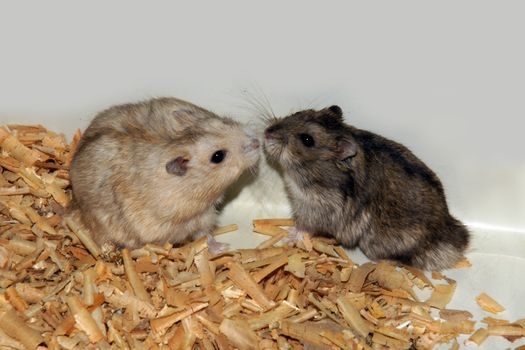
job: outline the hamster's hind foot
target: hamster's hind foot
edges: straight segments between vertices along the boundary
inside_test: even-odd
[[[122,255],[121,251],[124,246],[122,245],[115,244],[114,242],[108,241],[104,243],[103,243],[101,247],[101,257],[104,261],[118,264],[118,265],[122,264]]]

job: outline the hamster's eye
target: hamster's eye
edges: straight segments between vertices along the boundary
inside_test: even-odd
[[[226,151],[224,150],[217,150],[212,156],[210,160],[212,163],[216,163],[216,164],[220,163],[224,160],[226,153]]]
[[[299,137],[302,142],[304,145],[305,146],[310,148],[311,147],[315,146],[315,142],[313,137],[311,135],[304,133],[300,134],[299,133]]]

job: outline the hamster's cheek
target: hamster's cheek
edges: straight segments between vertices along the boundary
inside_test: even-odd
[[[231,181],[232,181],[238,177],[244,168],[244,167],[242,163],[244,162],[238,160],[234,162],[231,162],[220,169],[221,175],[225,178],[231,179]]]
[[[285,168],[289,167],[292,168],[296,166],[299,166],[304,157],[301,153],[295,152],[291,149],[288,147],[289,148],[285,148],[281,154],[281,163]]]
[[[264,148],[265,150],[265,154],[273,161],[282,162],[286,158],[290,156],[290,152],[289,145],[287,145],[280,140],[272,139],[267,141],[266,139]]]
[[[246,159],[239,159],[235,162],[232,162],[225,167],[224,167],[223,171],[223,175],[225,179],[228,179],[229,183],[232,183],[236,181],[246,169],[247,169],[253,164],[248,164],[246,163]]]

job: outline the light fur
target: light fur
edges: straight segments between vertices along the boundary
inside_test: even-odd
[[[217,214],[215,208],[226,190],[246,169],[255,166],[259,156],[258,141],[246,132],[243,125],[231,119],[220,117],[211,112],[187,102],[172,98],[161,98],[138,103],[115,106],[97,115],[83,135],[71,167],[71,179],[73,191],[73,200],[69,212],[80,220],[99,244],[110,242],[129,247],[137,247],[146,243],[183,242],[192,236],[209,233],[215,227]],[[181,176],[168,173],[165,164],[178,157],[186,159],[187,172]],[[226,156],[220,164],[210,162],[212,154],[218,150],[226,150]]]

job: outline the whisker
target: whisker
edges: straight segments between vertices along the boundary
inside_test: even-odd
[[[244,93],[244,97],[253,110],[257,111],[260,115],[268,115],[270,114],[265,105],[259,100],[251,93],[247,90],[244,90],[243,93]]]
[[[259,171],[260,173],[260,168],[256,166],[257,167],[251,167],[250,170],[251,175],[255,176],[258,175]]]
[[[251,93],[247,90],[245,92],[253,105],[260,109],[263,114],[263,115],[272,116],[274,115],[272,110],[270,106],[268,104],[268,100],[258,98],[255,94]]]
[[[265,103],[267,111],[269,112],[269,116],[270,115],[274,118],[276,118],[276,116],[269,100],[267,96],[259,85],[258,86],[258,92],[262,97],[263,101],[259,101],[262,103]]]
[[[248,89],[241,90],[248,105],[247,109],[256,112],[256,118],[266,125],[273,123],[278,119],[275,115],[275,113],[267,96],[258,85],[252,88],[255,92],[254,94]],[[263,97],[258,97],[257,95],[261,96]]]

